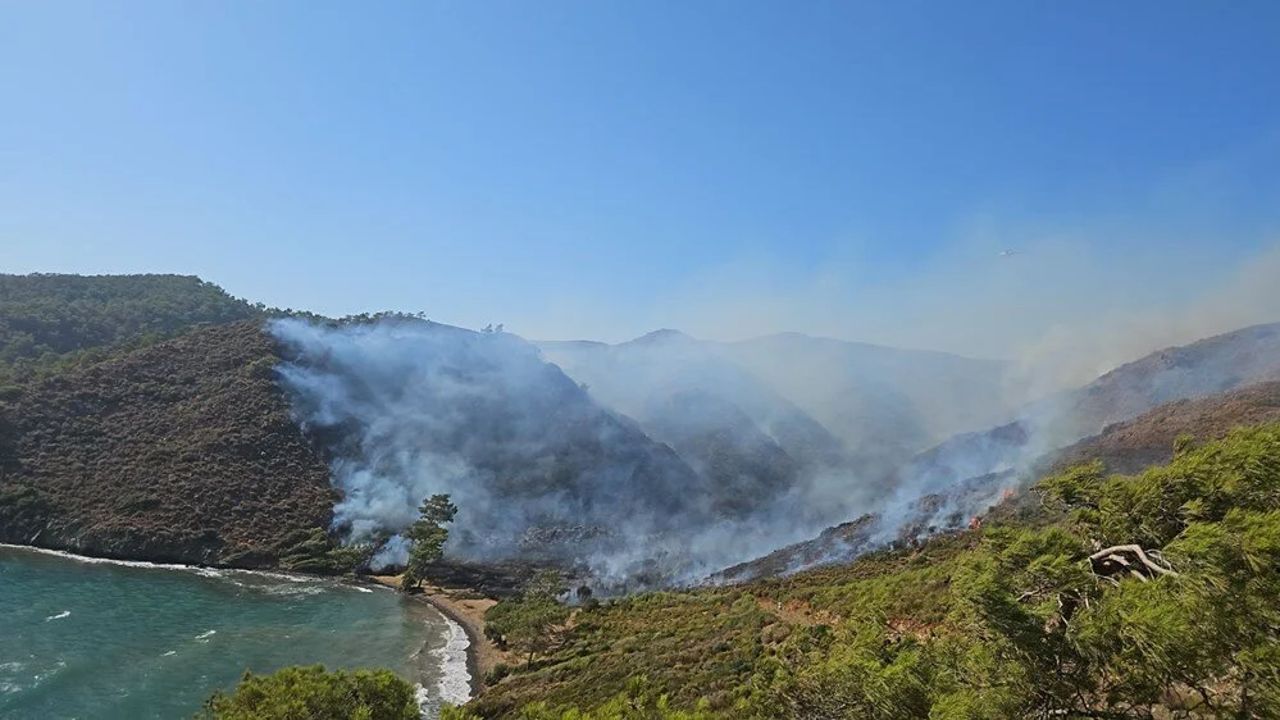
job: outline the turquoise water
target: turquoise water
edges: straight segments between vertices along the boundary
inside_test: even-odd
[[[465,636],[427,604],[407,600],[390,590],[365,588],[336,581],[244,572],[90,562],[17,548],[0,547],[0,718],[87,718],[126,719],[191,717],[214,690],[233,687],[244,671],[267,672],[287,665],[321,663],[329,667],[387,667],[423,686],[424,706],[431,716],[441,696],[465,692]]]

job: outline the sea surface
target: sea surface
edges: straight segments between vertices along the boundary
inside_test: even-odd
[[[469,680],[465,661],[466,637],[460,628],[425,603],[408,600],[391,590],[299,576],[93,560],[0,545],[0,719],[92,718],[96,719],[191,718],[214,690],[232,688],[247,669],[262,674],[288,665],[320,663],[330,668],[385,667],[418,684],[425,717],[435,717],[441,700],[458,703],[466,699]]]

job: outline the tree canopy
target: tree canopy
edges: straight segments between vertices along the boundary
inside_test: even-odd
[[[0,385],[72,365],[99,360],[110,351],[148,344],[204,324],[220,324],[262,316],[267,309],[233,297],[219,287],[193,276],[161,275],[80,276],[76,275],[37,274],[33,275],[0,275]]]
[[[563,589],[563,581],[558,572],[544,569],[534,576],[519,597],[502,601],[488,610],[485,615],[486,634],[498,643],[524,653],[530,663],[535,654],[546,652],[561,642],[565,623],[570,616],[570,609],[557,600]]]
[[[267,675],[246,674],[232,693],[215,693],[208,701],[200,717],[206,720],[419,720],[419,710],[414,686],[387,670],[326,671],[321,665],[302,667],[289,667]]]
[[[411,543],[408,562],[402,580],[402,586],[406,589],[419,586],[428,573],[430,565],[442,558],[444,546],[448,538],[448,529],[444,526],[452,522],[457,512],[457,507],[451,502],[448,494],[436,494],[425,499],[419,509],[419,517],[403,535]]]

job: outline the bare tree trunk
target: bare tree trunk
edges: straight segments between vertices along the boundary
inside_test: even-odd
[[[1144,582],[1152,578],[1163,575],[1178,576],[1179,574],[1167,565],[1157,551],[1144,551],[1138,544],[1114,546],[1097,551],[1088,557],[1095,575],[1111,578],[1117,575],[1128,574]]]

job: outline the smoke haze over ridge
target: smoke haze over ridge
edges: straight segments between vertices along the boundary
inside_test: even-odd
[[[1023,366],[787,335],[740,343],[707,343],[673,331],[657,332],[618,346],[584,342],[531,344],[506,332],[479,333],[423,321],[392,319],[372,323],[325,325],[279,320],[271,330],[288,350],[280,372],[303,427],[329,445],[334,478],[345,497],[335,510],[335,524],[349,540],[384,539],[408,526],[422,497],[448,491],[462,509],[450,550],[453,556],[481,561],[523,557],[577,565],[613,582],[679,583],[812,536],[824,527],[866,514],[876,515],[875,542],[891,541],[905,526],[947,526],[982,510],[1047,451],[1078,439],[1083,431],[1063,429],[1061,399],[1052,394],[1020,411],[1001,394]],[[836,390],[847,385],[872,402],[863,423],[843,427],[828,414],[862,402]],[[1266,312],[1267,282],[1235,283],[1226,297],[1244,296],[1248,313]],[[1216,298],[1182,330],[1243,316],[1236,305]],[[1019,428],[991,443],[983,430],[1017,416]],[[404,544],[393,537],[378,557],[390,563],[403,559]],[[965,430],[971,432],[918,459],[912,455]],[[1195,394],[1219,381],[1209,378],[1171,399]],[[813,402],[825,392],[834,401],[826,408]],[[901,372],[922,362],[923,375]]]
[[[709,374],[699,375],[691,356],[677,350],[676,360],[695,372],[673,385],[672,365],[652,354],[616,369],[621,381],[631,380],[653,403],[626,408],[643,418],[642,423],[598,403],[588,384],[580,385],[543,359],[535,347],[508,333],[478,333],[417,320],[391,319],[373,323],[330,326],[288,319],[271,324],[288,360],[278,369],[300,423],[330,453],[333,478],[344,496],[335,509],[335,525],[349,541],[381,540],[408,527],[422,498],[438,492],[451,493],[460,510],[449,550],[456,557],[477,560],[539,558],[585,566],[594,576],[616,582],[643,576],[650,582],[688,581],[794,541],[874,504],[880,480],[893,463],[860,454],[742,370],[736,380],[723,374],[735,366],[710,355]],[[382,562],[403,560],[404,544],[393,539],[378,556]]]
[[[685,579],[803,536],[812,523],[799,487],[780,487],[742,503],[736,488],[711,484],[666,445],[651,440],[632,420],[597,405],[583,388],[540,358],[535,347],[507,333],[479,333],[421,321],[400,319],[333,327],[286,319],[272,324],[271,330],[287,350],[279,374],[293,401],[296,419],[329,451],[334,481],[344,495],[335,509],[334,525],[350,541],[379,540],[404,529],[415,518],[417,505],[429,494],[449,492],[460,509],[448,549],[454,557],[476,560],[543,559],[586,567],[599,578],[620,581],[643,575],[658,581]],[[404,544],[393,540],[379,556],[385,562],[403,561]]]

